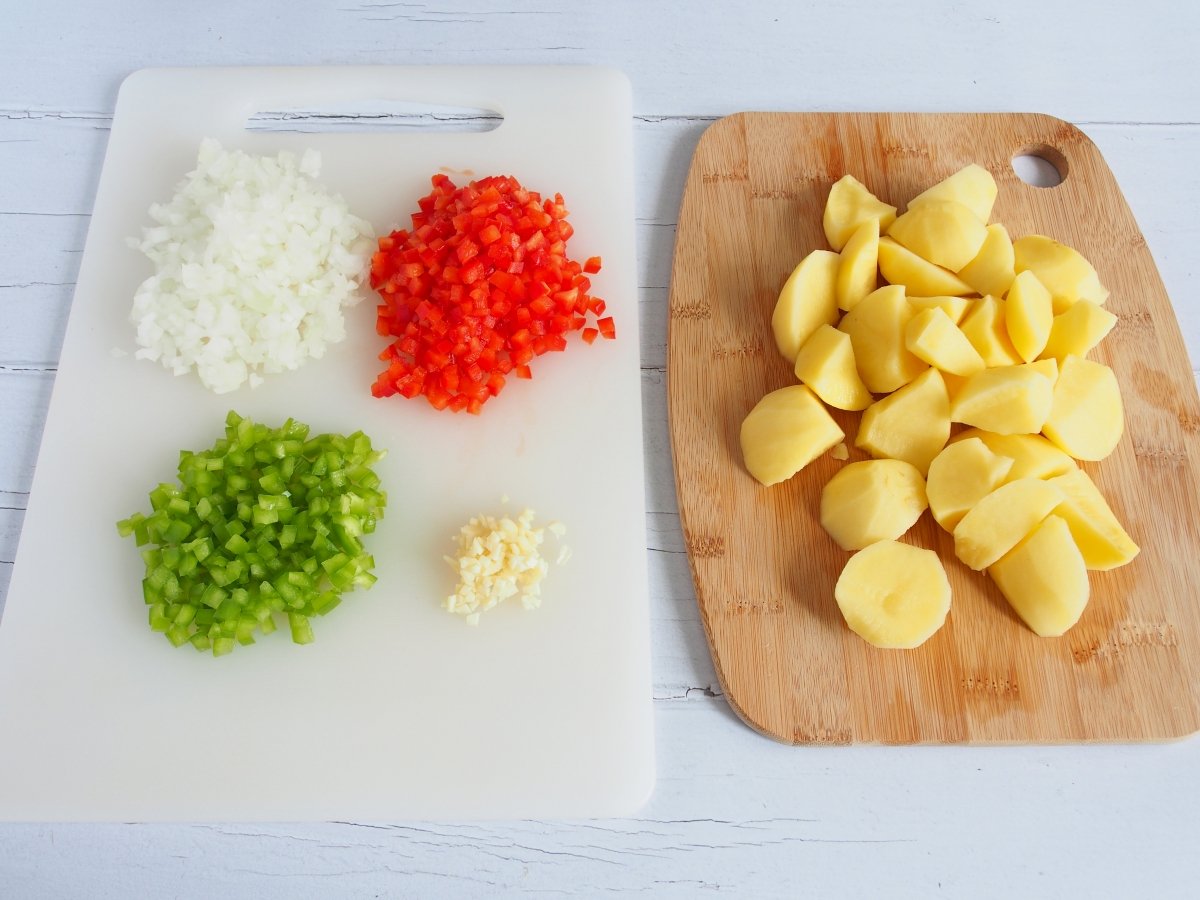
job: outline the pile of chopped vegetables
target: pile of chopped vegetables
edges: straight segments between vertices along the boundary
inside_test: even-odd
[[[537,609],[541,603],[540,586],[550,568],[541,551],[546,529],[561,540],[566,530],[562,523],[553,522],[544,528],[533,526],[535,512],[527,507],[515,519],[507,515],[497,518],[486,514],[471,518],[456,535],[456,555],[443,557],[457,575],[456,593],[446,596],[442,606],[449,612],[464,616],[469,625],[478,625],[480,615],[510,598],[517,598],[526,610]],[[569,548],[562,545],[556,562],[563,564],[570,556]]]
[[[342,198],[331,195],[313,181],[320,169],[320,155],[310,149],[300,160],[286,151],[272,157],[225,150],[212,138],[201,143],[196,169],[188,174],[169,203],[151,206],[152,225],[130,243],[153,261],[156,270],[136,291],[130,318],[136,327],[137,358],[159,361],[178,375],[195,369],[203,383],[217,394],[235,390],[247,381],[258,385],[263,374],[293,370],[346,337],[342,307],[359,302],[358,292],[374,242],[371,225],[350,213]]]
[[[412,215],[412,230],[399,230],[381,238],[371,265],[371,284],[382,296],[377,322],[378,334],[394,339],[379,356],[388,365],[372,386],[374,396],[424,396],[435,408],[479,414],[484,404],[503,389],[508,375],[531,378],[530,364],[537,355],[566,349],[568,334],[577,330],[588,344],[598,337],[615,338],[615,325],[602,300],[590,295],[590,276],[600,271],[600,257],[590,257],[583,265],[567,257],[566,245],[573,232],[561,194],[545,200],[510,176],[489,176],[458,189],[446,175],[434,175],[432,192],[419,201],[419,211]]]
[[[374,584],[374,559],[364,551],[361,537],[374,531],[387,500],[372,466],[383,456],[363,433],[309,435],[309,427],[291,419],[273,429],[230,412],[226,420],[225,436],[206,452],[181,451],[177,484],[160,484],[150,493],[151,515],[137,513],[117,523],[121,536],[134,536],[145,560],[144,598],[149,607],[149,625],[177,646],[189,641],[196,649],[219,656],[230,652],[236,643],[253,644],[256,631],[266,635],[276,629],[274,613],[286,614],[295,643],[312,642],[311,616],[326,614],[340,603],[342,592]]]

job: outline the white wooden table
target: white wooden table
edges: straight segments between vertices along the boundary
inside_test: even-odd
[[[882,1],[712,4],[631,0],[591,4],[458,1],[447,10],[421,1],[163,3],[159,0],[7,0],[0,12],[0,602],[5,596],[118,85],[131,70],[152,65],[400,63],[598,63],[624,68],[634,84],[647,495],[659,776],[652,801],[634,819],[490,824],[112,825],[0,826],[0,897],[493,897],[521,893],[596,896],[618,890],[686,898],[715,892],[748,897],[1193,897],[1200,888],[1200,738],[1166,745],[1003,748],[788,748],[761,738],[740,723],[721,697],[698,618],[674,501],[664,388],[666,297],[675,221],[688,159],[706,124],[734,110],[1042,111],[1077,123],[1101,147],[1140,223],[1176,306],[1192,358],[1200,360],[1200,303],[1196,303],[1200,137],[1200,7],[1175,0],[900,4]]]

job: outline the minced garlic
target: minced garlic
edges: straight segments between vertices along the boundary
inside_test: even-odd
[[[525,609],[536,609],[541,603],[540,584],[548,571],[548,565],[540,550],[547,529],[558,538],[565,534],[565,528],[560,522],[553,522],[545,528],[533,528],[534,511],[526,509],[514,519],[506,515],[500,518],[483,515],[471,519],[454,539],[457,543],[457,555],[443,557],[458,575],[458,584],[454,594],[448,596],[442,605],[450,612],[465,616],[469,624],[478,624],[479,615],[511,597],[517,597]],[[558,563],[566,561],[561,548]]]

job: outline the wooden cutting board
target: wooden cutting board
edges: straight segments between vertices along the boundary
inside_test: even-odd
[[[743,113],[718,121],[703,135],[692,161],[680,215],[670,297],[668,392],[679,505],[699,606],[720,680],[732,707],[754,729],[788,743],[1000,743],[1149,740],[1177,737],[1200,729],[1200,604],[1200,539],[1197,473],[1200,402],[1178,324],[1144,238],[1097,148],[1075,126],[1045,115],[797,114]],[[818,525],[820,489],[842,464],[826,454],[788,482],[766,489],[745,473],[739,446],[739,423],[763,394],[796,381],[775,348],[769,320],[779,289],[794,265],[813,248],[827,248],[820,221],[829,186],[850,172],[896,206],[971,161],[990,169],[1000,188],[993,216],[1015,236],[1041,232],[1074,246],[1089,258],[1112,293],[1108,306],[1121,320],[1093,358],[1113,366],[1122,387],[1128,431],[1115,453],[1102,463],[1085,465],[1143,551],[1132,565],[1108,573],[1091,573],[1092,599],[1079,624],[1058,640],[1038,638],[1020,622],[991,582],[954,559],[951,540],[926,513],[904,540],[938,550],[954,590],[951,614],[943,629],[916,651],[881,651],[849,632],[833,599],[833,585],[848,557]],[[1009,161],[1021,152],[1033,152],[1054,163],[1066,179],[1055,188],[1037,188],[1019,181]],[[859,415],[835,411],[855,460],[866,457],[852,445]]]
[[[121,88],[0,633],[0,819],[129,821],[573,817],[628,814],[647,798],[654,776],[645,541],[630,86],[621,72],[589,67],[376,67],[150,69],[131,76]],[[593,286],[616,318],[618,338],[540,358],[531,381],[513,380],[479,417],[439,413],[423,402],[374,400],[368,389],[380,366],[371,292],[347,314],[347,339],[301,369],[222,396],[134,356],[131,297],[151,266],[124,242],[144,225],[151,202],[168,200],[206,136],[254,153],[319,150],[322,182],[381,233],[404,224],[439,170],[456,180],[505,172],[544,194],[563,193],[572,215],[572,255],[604,257]],[[171,645],[147,628],[138,549],[116,535],[115,520],[147,506],[146,493],[159,480],[174,478],[179,449],[211,447],[230,408],[273,425],[292,415],[318,432],[363,430],[388,454],[376,467],[390,498],[385,517],[369,540],[379,582],[314,623],[315,643],[296,647],[283,630],[220,659]],[[443,560],[461,523],[482,512],[501,513],[506,493],[512,514],[526,505],[565,524],[572,558],[549,572],[536,613],[511,603],[487,613],[476,629],[439,607],[455,580]],[[263,111],[374,109],[374,104],[482,108],[504,119],[488,133],[404,129],[313,133],[248,131],[247,121]]]

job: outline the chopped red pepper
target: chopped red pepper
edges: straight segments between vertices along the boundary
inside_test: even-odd
[[[590,295],[590,275],[601,271],[600,257],[589,257],[583,265],[567,257],[565,247],[573,232],[561,194],[545,200],[510,176],[492,176],[457,188],[446,175],[437,174],[430,195],[419,199],[411,230],[398,230],[381,238],[371,266],[371,283],[384,301],[377,308],[377,332],[393,340],[378,356],[388,365],[372,386],[374,396],[424,396],[434,408],[478,414],[487,400],[501,392],[508,374],[531,379],[530,363],[537,355],[566,349],[566,334],[577,331],[589,345],[599,336],[615,338],[613,317],[604,317],[605,302]]]

